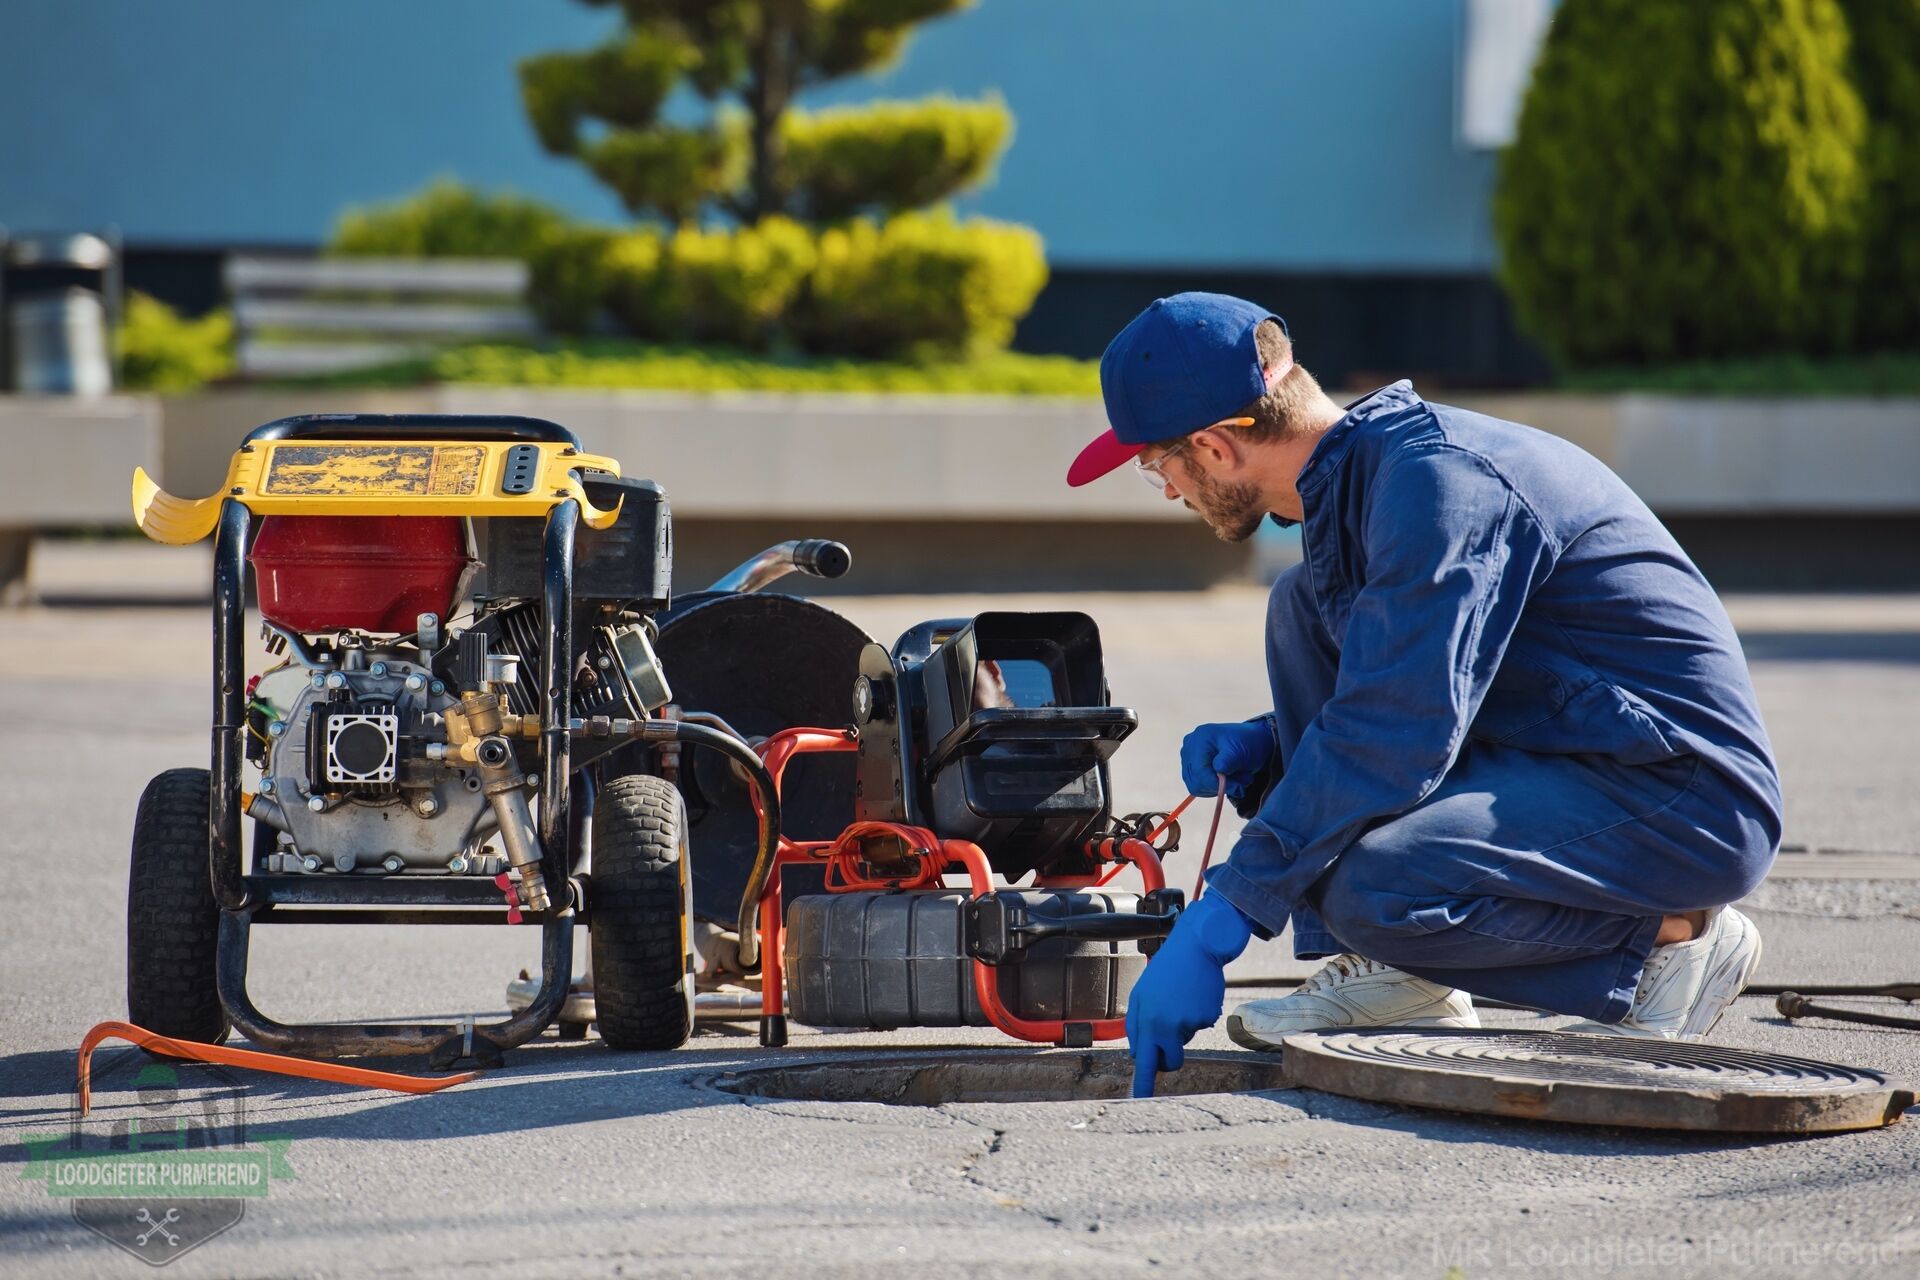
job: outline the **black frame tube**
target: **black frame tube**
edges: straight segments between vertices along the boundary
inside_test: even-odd
[[[318,414],[281,418],[258,427],[245,437],[245,443],[297,439],[387,439],[414,436],[428,441],[440,436],[452,441],[514,441],[558,443],[580,450],[580,440],[570,429],[542,419],[509,415],[473,415]]]
[[[466,1028],[453,1024],[284,1024],[267,1017],[253,1004],[246,988],[250,924],[247,912],[222,912],[217,951],[217,976],[219,995],[236,1029],[268,1050],[318,1057],[445,1052],[448,1042],[463,1037]],[[546,1028],[563,1008],[570,974],[574,917],[570,912],[542,920],[542,984],[531,1004],[502,1023],[474,1023],[472,1033],[475,1045],[502,1051],[525,1043]]]
[[[240,781],[243,752],[242,735],[246,721],[244,688],[246,661],[244,638],[246,554],[252,520],[249,508],[230,497],[224,501],[217,526],[213,569],[213,688],[210,807],[210,873],[215,899],[225,911],[243,910],[250,900],[241,867]]]
[[[570,734],[574,654],[573,579],[575,539],[581,511],[576,500],[567,497],[548,512],[544,538],[544,607],[548,633],[542,660],[543,702],[542,763],[539,828],[544,864],[543,872],[554,911],[565,911],[572,906],[572,890],[568,878],[573,864],[575,831],[569,817],[572,774]]]

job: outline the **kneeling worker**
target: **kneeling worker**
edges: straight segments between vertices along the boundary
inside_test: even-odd
[[[1761,953],[1755,925],[1729,905],[1762,881],[1782,835],[1780,785],[1743,656],[1724,608],[1677,543],[1622,481],[1580,448],[1530,428],[1424,400],[1402,381],[1340,408],[1297,363],[1283,322],[1244,300],[1194,292],[1156,301],[1111,342],[1100,375],[1111,429],[1082,451],[1067,479],[1078,486],[1129,462],[1169,499],[1184,500],[1226,541],[1246,540],[1265,518],[1300,526],[1304,559],[1273,585],[1265,633],[1273,711],[1243,723],[1203,725],[1186,738],[1180,764],[1189,791],[1213,796],[1221,778],[1248,825],[1139,979],[1126,1019],[1139,1094],[1183,1060],[1185,1042],[1222,1014],[1225,966],[1255,937],[1272,938],[1291,922],[1297,956],[1330,960],[1289,997],[1240,1004],[1228,1024],[1238,1044],[1272,1049],[1293,1032],[1330,1027],[1478,1025],[1471,993],[1585,1018],[1575,1029],[1680,1039],[1703,1037],[1745,985]]]

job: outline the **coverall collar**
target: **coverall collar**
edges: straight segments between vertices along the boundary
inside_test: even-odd
[[[1410,381],[1403,379],[1371,392],[1346,406],[1347,412],[1325,432],[1302,469],[1296,482],[1296,491],[1303,496],[1326,481],[1351,447],[1358,425],[1382,413],[1399,412],[1420,401]],[[1269,512],[1269,520],[1280,528],[1292,528],[1300,522]]]

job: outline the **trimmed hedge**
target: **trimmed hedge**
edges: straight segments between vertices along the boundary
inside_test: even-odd
[[[686,226],[668,236],[648,229],[622,236],[609,247],[607,258],[607,306],[629,335],[655,340],[706,342],[763,350],[776,340],[780,324],[815,265],[815,242],[806,228],[789,219],[776,217],[738,230],[705,230]]]
[[[1576,366],[1735,357],[1773,352],[1845,350],[1850,334],[1868,185],[1860,154],[1866,125],[1859,98],[1848,80],[1848,32],[1836,0],[1707,0],[1654,4],[1639,0],[1563,0],[1525,98],[1515,143],[1504,158],[1493,203],[1501,274],[1522,324],[1562,363]]]
[[[815,352],[868,356],[900,355],[918,352],[977,353],[1004,346],[1048,277],[1040,239],[1026,228],[980,219],[959,222],[947,211],[901,214],[882,222],[861,218],[817,234],[786,218],[769,218],[752,227],[729,230],[684,228],[670,234],[650,229],[620,235],[580,230],[553,238],[533,261],[529,302],[547,327],[569,335],[589,332],[602,308],[632,337],[655,341],[712,342],[762,351],[789,341]]]
[[[819,260],[794,324],[795,335],[807,349],[865,355],[897,354],[925,346],[946,351],[976,351],[1004,347],[1048,279],[1041,238],[1027,227],[981,219],[959,222],[947,210],[898,214],[882,223],[862,218],[820,234]]]
[[[391,387],[438,383],[502,386],[582,387],[710,392],[751,391],[782,392],[1041,395],[1095,398],[1099,396],[1098,361],[1003,352],[957,361],[867,361],[844,359],[774,358],[722,348],[641,344],[626,340],[594,339],[553,344],[479,344],[459,347],[382,367],[279,380],[280,384],[304,387]]]
[[[584,335],[594,330],[609,297],[609,256],[618,239],[614,232],[598,228],[565,228],[548,235],[528,256],[529,275],[526,302],[544,328],[562,335]]]
[[[562,213],[540,202],[506,193],[485,193],[443,176],[409,198],[347,210],[338,220],[325,252],[335,255],[389,257],[525,257],[568,224]]]
[[[1859,346],[1868,349],[1914,349],[1920,346],[1920,0],[1841,0],[1851,31],[1853,80],[1867,111],[1866,163],[1871,194],[1865,228],[1866,272],[1859,294]]]
[[[617,193],[628,211],[637,215],[657,209],[671,221],[687,221],[706,203],[736,184],[744,162],[740,146],[723,130],[658,128],[645,131],[613,131],[594,142],[581,144],[578,154],[591,171]]]
[[[832,222],[873,208],[890,212],[938,203],[989,178],[997,155],[1008,144],[1013,126],[1012,115],[997,96],[976,102],[944,97],[833,108],[814,113],[790,110],[780,124],[783,145],[782,182],[811,219]]]

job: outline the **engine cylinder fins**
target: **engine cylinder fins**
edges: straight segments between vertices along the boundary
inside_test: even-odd
[[[392,701],[366,701],[354,703],[325,704],[317,721],[321,739],[322,780],[325,790],[363,795],[384,795],[393,793],[397,787],[400,731],[398,709]]]
[[[837,613],[799,597],[764,593],[684,596],[662,620],[655,650],[677,705],[689,712],[713,712],[750,739],[793,727],[838,727],[850,722],[850,698],[862,649],[873,641],[863,630]],[[748,788],[718,751],[692,749],[678,782],[688,806],[692,881],[696,916],[731,925],[755,857],[756,825]],[[796,840],[832,839],[854,820],[855,760],[850,754],[797,756],[786,771],[781,804],[783,833]]]
[[[1878,1071],[1710,1044],[1566,1032],[1385,1028],[1361,1031],[1325,1031],[1288,1036],[1283,1043],[1288,1075],[1301,1086],[1355,1098],[1446,1110],[1573,1123],[1704,1131],[1810,1133],[1865,1129],[1890,1123],[1914,1103],[1914,1093]]]

